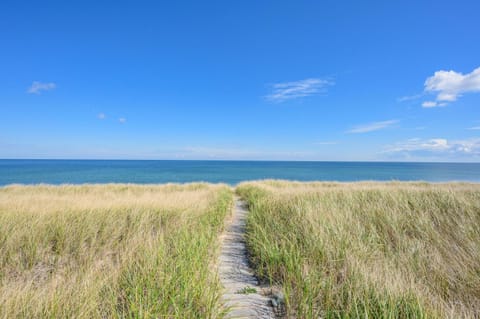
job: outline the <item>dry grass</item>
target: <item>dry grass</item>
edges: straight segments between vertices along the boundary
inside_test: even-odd
[[[287,299],[287,308],[290,315],[301,318],[480,318],[480,184],[376,183],[299,183],[276,181],[242,183],[236,191],[249,201],[251,211],[248,221],[248,244],[259,275],[284,287]]]
[[[58,186],[9,186],[0,188],[0,318],[212,318],[220,315],[219,293],[220,288],[217,275],[208,268],[216,258],[215,244],[232,201],[231,191],[227,186],[200,184],[149,186],[115,184],[110,185]]]

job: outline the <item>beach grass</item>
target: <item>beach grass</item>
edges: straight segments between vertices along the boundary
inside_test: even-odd
[[[281,181],[263,181],[240,184],[236,192],[247,200],[250,210],[247,223],[247,243],[256,272],[264,280],[279,287],[284,291],[288,316],[298,318],[480,318],[480,185],[460,183],[437,184],[392,182],[388,183],[365,182],[357,183],[301,183]]]
[[[219,300],[221,289],[216,273],[212,270],[218,255],[218,236],[224,226],[224,220],[231,208],[233,198],[231,189],[227,186],[197,183],[182,185],[127,185],[117,184],[97,185],[29,186],[13,185],[0,188],[0,318],[213,318],[221,316],[222,310]]]
[[[478,318],[480,314],[480,185],[463,183],[434,184],[393,182],[389,183],[303,183],[280,181],[261,181],[240,184],[235,191],[248,202],[247,243],[252,263],[259,277],[283,291],[288,316],[298,318]],[[224,185],[194,183],[190,184],[140,185],[118,184],[95,185],[29,186],[13,185],[0,188],[0,318],[220,318],[225,314],[219,298],[222,290],[215,268],[218,255],[218,237],[232,206],[232,189]],[[244,294],[253,292],[246,288]]]

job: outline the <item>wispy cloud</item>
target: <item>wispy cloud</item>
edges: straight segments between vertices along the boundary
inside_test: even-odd
[[[417,94],[408,96],[404,96],[397,99],[398,102],[402,102],[415,100],[419,99],[425,95],[422,92],[421,94]]]
[[[480,130],[480,126],[473,126],[475,127],[466,128],[469,130]]]
[[[98,119],[103,120],[107,117],[106,116],[104,113],[99,113],[97,116]]]
[[[126,118],[122,117],[117,120],[122,124],[126,123],[127,119],[126,121]]]
[[[370,123],[356,126],[351,129],[346,132],[355,134],[364,133],[380,130],[388,128],[398,123],[400,121],[398,120],[387,120],[385,121],[374,122]]]
[[[49,83],[45,83],[37,81],[34,81],[31,86],[27,89],[27,93],[32,94],[39,94],[43,91],[47,91],[52,90],[56,88],[56,84],[51,82]]]
[[[469,139],[465,140],[453,140],[453,141],[442,138],[424,139],[415,138],[405,141],[396,143],[396,144],[386,147],[385,153],[417,153],[437,155],[440,154],[463,155],[480,155],[480,138]]]
[[[437,94],[434,101],[426,101],[421,105],[424,107],[430,107],[445,106],[450,102],[456,101],[461,96],[466,93],[480,92],[480,67],[467,74],[463,74],[452,70],[448,71],[442,70],[435,72],[434,75],[426,79],[424,86],[425,92]]]
[[[301,151],[297,150],[287,151],[279,151],[260,149],[247,149],[240,147],[224,147],[194,146],[190,146],[184,148],[178,152],[181,158],[190,158],[199,159],[203,158],[222,159],[304,159],[315,154],[310,151]]]
[[[339,143],[336,141],[321,141],[313,143],[315,145],[335,145]]]
[[[272,92],[264,97],[268,100],[274,102],[284,102],[284,101],[313,95],[327,92],[328,87],[334,85],[333,81],[326,79],[314,78],[310,78],[306,79],[292,82],[278,83],[272,85]]]
[[[430,108],[440,106],[437,102],[433,101],[426,101],[422,103],[422,107],[426,108]],[[441,105],[444,106],[446,105]]]

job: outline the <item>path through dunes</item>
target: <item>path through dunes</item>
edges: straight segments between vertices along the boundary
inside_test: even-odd
[[[222,239],[222,245],[220,258],[219,273],[221,282],[224,287],[224,292],[223,299],[225,307],[230,309],[225,318],[275,318],[269,298],[260,294],[260,285],[248,263],[247,252],[245,244],[245,231],[247,210],[245,202],[237,198],[235,202],[234,212],[231,220]]]

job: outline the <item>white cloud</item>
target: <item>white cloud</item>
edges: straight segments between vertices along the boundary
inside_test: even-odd
[[[428,101],[423,103],[422,106],[426,107],[445,106],[449,102],[455,101],[465,93],[469,93],[480,92],[480,67],[467,74],[463,74],[452,70],[448,71],[442,70],[435,72],[433,76],[427,78],[424,84],[426,92],[437,94],[436,101]]]
[[[319,141],[321,142],[316,142],[313,144],[318,145],[335,145],[339,143],[335,141]]]
[[[127,120],[125,120],[127,119],[122,117],[118,119],[119,122],[123,124],[126,123]]]
[[[424,139],[414,138],[406,141],[397,143],[386,148],[386,152],[391,153],[413,153],[417,152],[437,154],[467,155],[480,155],[480,138],[477,138],[465,140],[455,140],[451,141],[444,138]]]
[[[106,115],[103,113],[99,113],[97,116],[98,119],[102,120],[106,118]]]
[[[435,107],[438,106],[437,102],[433,101],[426,101],[422,103],[422,107],[427,108]]]
[[[358,125],[347,131],[347,133],[352,133],[356,134],[361,133],[365,133],[379,130],[387,128],[399,122],[399,120],[388,120],[386,121],[374,122],[362,125]]]
[[[480,130],[480,126],[477,126],[468,128],[466,129],[470,130]]]
[[[32,94],[40,94],[42,90],[43,91],[47,91],[52,90],[56,88],[56,84],[54,83],[44,83],[36,81],[35,80],[29,88],[28,87],[27,93]]]
[[[328,87],[334,84],[334,82],[330,80],[315,78],[311,78],[303,80],[291,82],[277,83],[272,85],[273,91],[265,97],[268,100],[274,102],[283,102],[287,100],[299,98],[317,94],[326,92]]]

